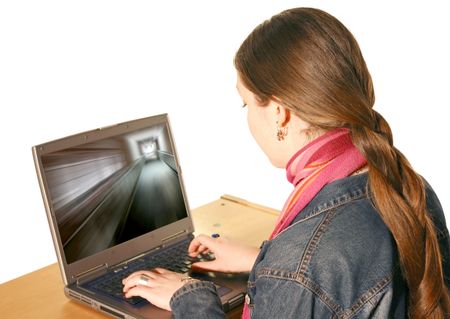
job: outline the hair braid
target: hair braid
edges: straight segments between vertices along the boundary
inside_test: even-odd
[[[448,293],[445,289],[440,252],[434,225],[426,210],[426,198],[423,180],[416,174],[403,154],[394,147],[391,131],[388,124],[381,115],[374,111],[376,121],[375,127],[355,126],[351,128],[352,139],[355,145],[367,159],[369,168],[369,186],[374,203],[382,218],[392,233],[398,247],[401,268],[408,285],[410,292],[409,310],[411,318],[445,318],[445,312],[448,312]],[[440,303],[442,307],[437,307]]]

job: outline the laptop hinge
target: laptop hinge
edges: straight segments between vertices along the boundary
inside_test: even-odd
[[[190,233],[189,232],[188,230],[184,230],[177,233],[162,239],[162,243],[163,245],[169,242],[171,242],[178,238],[182,237],[186,237],[186,234]]]
[[[100,270],[109,268],[108,267],[108,263],[103,263],[103,264],[96,266],[78,274],[72,276],[73,279],[76,279],[77,283],[80,283],[80,280],[83,278],[87,277],[92,274],[97,272]]]
[[[126,265],[131,262],[142,257],[158,250],[162,248],[159,246],[160,247],[156,247],[150,250],[136,256],[126,260],[118,264],[113,266],[112,268],[117,269],[123,266],[124,265]]]

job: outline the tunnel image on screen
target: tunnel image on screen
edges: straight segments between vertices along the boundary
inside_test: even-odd
[[[187,213],[183,198],[172,148],[166,126],[161,125],[138,131],[117,137],[106,139],[45,155],[42,159],[45,174],[67,263],[73,262],[146,233],[160,227],[187,217]]]

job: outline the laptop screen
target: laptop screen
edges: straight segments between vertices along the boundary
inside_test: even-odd
[[[187,217],[187,210],[183,197],[177,170],[173,148],[167,127],[163,122],[153,126],[89,142],[44,154],[41,158],[43,176],[46,182],[51,205],[67,263],[69,264]]]

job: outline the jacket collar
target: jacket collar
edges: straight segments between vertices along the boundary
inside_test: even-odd
[[[368,172],[343,178],[330,183],[324,186],[304,209],[300,212],[292,223],[292,224],[306,219],[349,202],[350,201],[362,198],[368,198]]]

